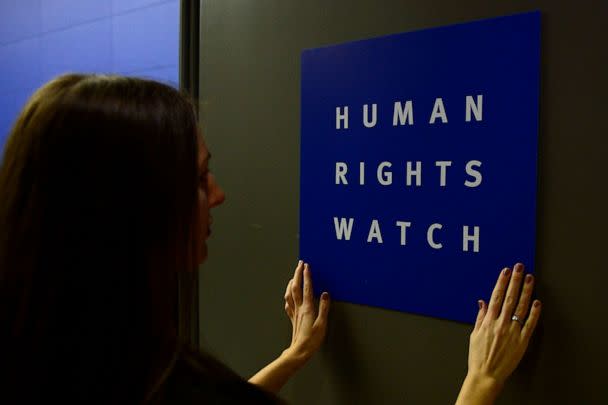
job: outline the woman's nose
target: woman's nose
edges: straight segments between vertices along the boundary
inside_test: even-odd
[[[216,181],[214,176],[210,174],[209,179],[209,201],[210,207],[214,207],[222,204],[225,200],[225,194],[223,189],[219,185]]]

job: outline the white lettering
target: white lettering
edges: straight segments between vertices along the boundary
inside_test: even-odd
[[[397,101],[394,103],[393,126],[401,125],[405,125],[407,120],[408,125],[413,125],[413,105],[411,100],[406,101],[403,107],[401,102]]]
[[[397,221],[396,220],[396,225],[400,227],[401,232],[401,236],[400,243],[403,246],[407,245],[406,244],[406,229],[411,226],[411,222]]]
[[[421,186],[421,169],[422,171],[421,161],[417,161],[416,164],[416,170],[412,170],[412,162],[408,161],[407,163],[406,172],[406,184],[407,186],[411,186],[412,182],[412,177],[416,176],[416,186]]]
[[[347,169],[347,164],[344,162],[336,162],[336,166],[335,183],[337,185],[341,183],[347,185],[348,183],[346,179],[346,175],[348,168]]]
[[[376,239],[378,243],[382,244],[383,242],[378,221],[374,219],[371,224],[370,229],[367,240],[368,243],[371,243],[372,239]]]
[[[393,165],[389,162],[383,162],[378,166],[377,171],[377,178],[379,183],[384,186],[393,184],[392,183],[392,172],[390,171],[384,171],[384,167],[389,168]]]
[[[350,240],[352,228],[354,221],[353,217],[348,219],[348,225],[346,222],[346,218],[341,218],[333,217],[337,240],[342,240],[343,238],[346,240]]]
[[[427,233],[427,241],[430,247],[434,248],[435,249],[440,249],[444,246],[440,243],[436,243],[434,239],[434,231],[437,229],[442,229],[442,224],[436,223],[434,223],[428,228]]]
[[[473,235],[469,235],[469,226],[463,226],[463,251],[466,252],[468,251],[468,243],[473,241],[473,252],[479,252],[479,236],[480,230],[479,226],[474,226],[474,231]]]
[[[466,112],[465,121],[470,123],[471,119],[471,112],[475,117],[475,121],[482,121],[483,101],[483,95],[479,94],[481,95],[477,95],[477,102],[476,104],[472,96],[466,96]]]
[[[446,181],[447,167],[451,167],[452,163],[451,161],[438,161],[435,163],[437,167],[440,167],[440,184],[441,188],[446,186]]]
[[[367,128],[371,128],[375,126],[377,121],[377,104],[373,103],[375,104],[372,104],[372,118],[373,119],[369,120],[368,108],[368,104],[365,104],[363,108],[363,116],[364,126]]]
[[[446,123],[448,122],[447,117],[443,103],[442,98],[436,98],[433,109],[430,119],[429,124],[434,124],[437,117],[441,118],[442,123]]]
[[[465,186],[473,188],[473,187],[477,187],[481,184],[482,180],[482,176],[480,171],[474,169],[474,167],[480,167],[482,164],[482,162],[477,160],[473,160],[468,162],[466,166],[466,170],[467,174],[473,177],[476,180],[474,181],[465,180]]]
[[[342,124],[344,128],[344,129],[348,129],[348,113],[349,107],[345,106],[343,111],[342,113],[340,107],[336,107],[336,129],[342,129]]]
[[[360,185],[364,185],[365,181],[365,162],[360,162],[360,170],[359,183]]]

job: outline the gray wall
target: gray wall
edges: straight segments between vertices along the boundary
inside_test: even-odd
[[[288,345],[290,328],[283,311],[282,293],[298,257],[299,163],[299,107],[300,55],[301,49],[536,9],[542,10],[542,54],[538,210],[538,293],[544,304],[542,321],[524,362],[508,384],[499,404],[585,404],[608,403],[605,366],[608,362],[605,333],[607,268],[604,260],[608,202],[604,177],[607,171],[601,163],[607,149],[608,128],[606,123],[608,8],[606,1],[502,1],[471,0],[455,1],[423,0],[310,0],[202,1],[201,72],[201,107],[205,134],[214,155],[213,169],[227,193],[227,204],[216,210],[214,234],[210,246],[211,258],[203,267],[200,280],[200,312],[201,344],[244,376],[251,375]],[[295,404],[453,404],[466,369],[469,325],[343,303],[333,303],[327,341],[319,354],[284,388],[282,395]]]

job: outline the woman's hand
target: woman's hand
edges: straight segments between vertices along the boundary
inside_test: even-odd
[[[500,392],[506,380],[516,368],[524,354],[541,313],[541,302],[535,299],[530,309],[534,278],[530,273],[524,277],[524,266],[518,262],[513,270],[506,268],[500,273],[488,306],[483,300],[479,301],[479,310],[474,329],[470,337],[468,365],[468,373],[456,404],[492,404]]]
[[[300,261],[297,266],[293,277],[289,282],[284,296],[285,302],[285,309],[292,323],[292,338],[290,346],[276,359],[250,378],[249,382],[276,394],[294,373],[318,350],[325,336],[329,306],[329,294],[323,293],[321,297],[318,314],[314,304],[313,289],[310,271],[307,264]]]
[[[285,310],[292,324],[292,340],[290,346],[285,353],[303,364],[318,350],[326,334],[327,318],[330,304],[329,295],[326,291],[321,296],[318,312],[315,307],[311,272],[308,264],[299,261],[292,278],[288,283],[284,297],[285,301]]]

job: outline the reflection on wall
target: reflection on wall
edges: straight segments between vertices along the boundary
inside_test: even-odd
[[[51,78],[66,72],[82,72],[115,73],[152,78],[178,86],[179,38],[179,0],[17,0],[11,1],[0,1],[0,148],[4,145],[5,139],[16,116],[33,91]]]

